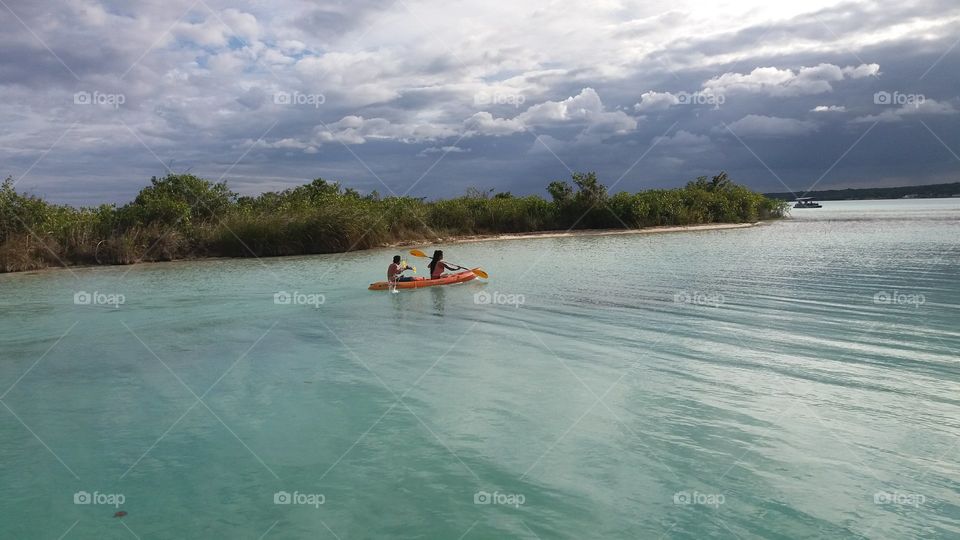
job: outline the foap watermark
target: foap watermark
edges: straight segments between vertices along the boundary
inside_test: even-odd
[[[480,490],[473,495],[474,504],[481,505],[497,505],[514,506],[516,509],[525,504],[525,496],[521,494],[501,493],[497,491],[489,492]]]
[[[677,304],[687,304],[700,306],[719,307],[725,303],[725,298],[723,294],[718,292],[686,291],[680,291],[674,294],[673,302]]]
[[[73,296],[74,305],[101,305],[112,306],[116,308],[125,303],[125,295],[117,293],[107,293],[96,291],[92,292],[80,291],[76,291]]]
[[[74,504],[81,505],[109,505],[117,508],[125,503],[125,495],[118,493],[102,493],[95,491],[92,493],[80,490],[74,493],[73,498]]]
[[[697,91],[692,93],[684,92],[680,92],[675,95],[680,105],[707,105],[717,108],[725,103],[725,95],[711,92],[701,92]]]
[[[927,498],[924,495],[915,493],[907,493],[895,491],[893,492],[879,491],[874,494],[874,503],[878,505],[899,505],[912,506],[916,508],[925,503]]]
[[[479,92],[474,95],[474,105],[511,105],[518,108],[525,103],[526,99],[524,95],[517,93],[513,93],[495,92],[491,93],[487,92]]]
[[[280,291],[273,295],[274,299],[274,304],[279,305],[309,305],[318,308],[325,303],[325,295],[317,293],[304,293],[297,291],[292,292]]]
[[[474,303],[478,305],[507,305],[517,308],[526,303],[524,294],[504,293],[495,291],[493,292],[481,291],[474,294]]]
[[[916,108],[925,102],[926,98],[923,94],[909,93],[902,93],[898,91],[891,92],[885,91],[879,91],[874,94],[873,98],[874,104],[881,105],[890,105],[901,106],[912,105]]]
[[[120,93],[104,93],[97,91],[92,92],[86,91],[79,91],[74,94],[73,99],[75,105],[106,105],[117,109],[126,102],[126,98],[124,94]]]
[[[717,493],[701,493],[697,491],[679,491],[673,495],[673,503],[679,505],[700,505],[717,507],[725,503],[725,495]]]
[[[326,100],[325,95],[320,93],[302,93],[298,91],[292,92],[276,92],[273,97],[274,103],[278,105],[311,106],[317,108],[321,105],[325,104]]]
[[[885,305],[912,306],[916,309],[926,301],[924,294],[904,293],[896,289],[892,291],[879,291],[873,295],[873,303],[879,305]]]
[[[281,491],[273,493],[274,504],[279,505],[292,505],[313,506],[317,508],[325,503],[325,495],[317,493],[302,493],[298,491],[291,492]]]

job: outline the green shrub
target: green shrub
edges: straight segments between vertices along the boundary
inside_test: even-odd
[[[150,185],[141,190],[133,202],[120,209],[120,220],[127,225],[145,225],[159,223],[170,225],[188,225],[207,222],[223,217],[237,196],[228,189],[225,182],[213,183],[190,174],[170,175],[163,178],[152,177]]]

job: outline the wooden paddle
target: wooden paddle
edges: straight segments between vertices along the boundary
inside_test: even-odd
[[[479,277],[485,279],[489,277],[487,273],[481,268],[474,268],[469,270]],[[421,251],[416,249],[410,250],[410,254],[416,257],[427,258],[432,258]],[[458,268],[467,270],[468,269],[460,265],[454,265],[459,267]]]

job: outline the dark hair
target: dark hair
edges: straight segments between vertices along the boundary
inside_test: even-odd
[[[431,274],[433,274],[435,268],[438,262],[442,261],[443,255],[443,250],[435,250],[431,261],[428,266],[430,270]]]
[[[401,261],[401,256],[399,255],[395,255],[393,258],[393,262],[399,264]]]

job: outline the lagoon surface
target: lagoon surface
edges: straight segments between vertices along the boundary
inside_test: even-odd
[[[796,209],[790,219],[741,230],[498,241],[442,246],[449,260],[487,269],[490,281],[397,293],[366,291],[368,283],[382,279],[393,250],[287,258],[183,262],[0,275],[0,538],[741,538],[958,538],[960,530],[960,199],[826,202],[823,209]],[[276,293],[290,293],[291,303],[274,303]]]

